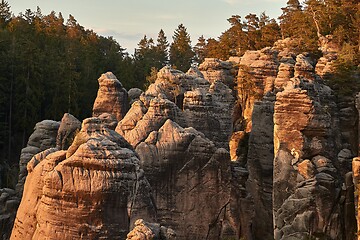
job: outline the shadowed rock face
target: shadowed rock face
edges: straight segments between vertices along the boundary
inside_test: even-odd
[[[128,95],[126,89],[125,90],[120,82],[113,73],[109,72],[102,74],[98,80],[99,84],[99,89],[94,103],[93,110],[93,116],[97,117],[104,113],[108,113],[113,114],[119,122],[125,115],[128,109]]]
[[[56,147],[60,150],[67,150],[72,143],[73,140],[78,131],[80,130],[81,126],[81,122],[76,118],[72,115],[68,113],[65,113],[62,119],[59,127],[57,136],[56,141]]]
[[[55,121],[49,120],[44,120],[36,124],[34,131],[29,138],[27,145],[21,152],[19,166],[20,167],[18,184],[16,186],[16,190],[21,197],[24,185],[27,174],[26,168],[27,164],[31,159],[34,155],[45,150],[56,146],[56,140],[59,127],[60,123]]]
[[[139,166],[139,161],[136,154],[125,140],[115,132],[102,126],[100,119],[91,118],[84,120],[81,130],[70,147],[68,151],[56,151],[45,156],[37,161],[31,161],[28,165],[29,173],[23,198],[18,211],[11,239],[72,239],[105,237],[113,239],[125,239],[130,227],[140,216],[148,221],[155,221],[155,211],[150,192],[150,188],[142,170]]]

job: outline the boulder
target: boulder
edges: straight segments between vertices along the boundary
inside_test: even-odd
[[[176,239],[176,234],[172,229],[164,227],[157,223],[149,223],[143,220],[144,219],[140,219],[135,221],[135,226],[132,230],[132,231],[127,234],[127,236],[126,240],[167,240]]]

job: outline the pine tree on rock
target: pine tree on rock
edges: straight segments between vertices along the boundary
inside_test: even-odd
[[[195,54],[192,49],[191,44],[190,36],[187,32],[187,31],[186,27],[182,24],[180,24],[176,30],[175,30],[173,38],[173,42],[170,47],[170,63],[175,67],[180,70],[185,72],[186,71],[190,68],[192,61],[194,60]]]

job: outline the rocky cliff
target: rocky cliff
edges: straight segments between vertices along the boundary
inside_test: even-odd
[[[331,41],[331,36],[322,40],[323,57],[316,61],[307,53],[295,54],[288,39],[277,42],[274,46],[257,51],[248,51],[240,58],[227,61],[208,59],[197,68],[193,67],[186,73],[166,67],[159,71],[156,81],[143,92],[139,89],[132,89],[127,92],[112,73],[103,74],[99,79],[99,91],[93,107],[93,118],[85,119],[82,124],[73,116],[65,114],[61,122],[45,121],[37,125],[34,134],[30,137],[28,147],[31,151],[23,150],[19,187],[26,183],[12,233],[12,239],[80,239],[84,238],[141,239],[353,239],[357,228],[356,220],[360,177],[359,127],[360,97],[349,96],[339,99],[325,82],[332,70],[331,65],[336,58],[337,49]],[[0,202],[3,206],[1,227],[11,229],[9,218],[13,220],[19,199],[11,189],[0,190]]]

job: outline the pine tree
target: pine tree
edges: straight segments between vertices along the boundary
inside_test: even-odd
[[[289,37],[293,38],[294,42],[296,43],[293,47],[299,52],[307,51],[315,53],[318,51],[318,37],[317,30],[313,22],[313,17],[306,13],[303,9],[298,0],[289,0],[287,3],[287,7],[283,8],[282,7],[283,13],[279,18],[280,20],[281,33],[283,38]]]
[[[146,35],[144,35],[144,37],[139,41],[137,50],[136,48],[135,50],[134,57],[135,67],[135,71],[136,79],[143,84],[147,83],[146,82],[146,76],[150,75],[151,67],[153,67],[156,63],[157,53],[155,45],[153,39],[151,38],[148,39]]]
[[[257,46],[261,39],[261,36],[259,28],[259,19],[256,14],[249,14],[245,16],[246,21],[243,23],[243,27],[247,32],[247,37],[248,41],[247,42],[247,49],[254,50],[256,49],[256,44]]]
[[[274,46],[273,45],[277,40],[281,39],[281,33],[280,28],[276,21],[274,19],[270,19],[264,12],[260,14],[259,21],[259,25],[261,37],[260,41],[256,43],[256,48],[259,49],[270,46]]]
[[[0,4],[0,27],[4,27],[7,22],[11,19],[11,14],[10,7],[9,3],[3,0],[2,0]]]
[[[168,52],[169,44],[165,35],[164,31],[161,29],[158,34],[156,47],[155,49],[156,53],[156,57],[155,66],[158,70],[159,69],[167,65],[169,61],[169,56]]]
[[[226,60],[224,59],[228,59],[231,56],[239,56],[243,54],[248,48],[248,44],[245,44],[249,41],[248,40],[247,34],[243,31],[244,26],[241,20],[241,16],[237,15],[233,15],[228,19],[226,20],[230,23],[231,27],[223,33],[222,34],[219,38],[219,47],[218,51],[221,52],[221,59]]]
[[[195,54],[192,49],[191,44],[190,36],[187,32],[187,31],[186,27],[182,24],[180,24],[176,30],[175,30],[173,38],[173,42],[170,47],[170,63],[175,67],[180,70],[185,72],[186,71],[190,68],[192,61],[194,60]]]
[[[202,34],[198,39],[198,41],[194,48],[194,51],[196,55],[196,60],[198,63],[202,63],[204,61],[206,54],[206,40]]]

